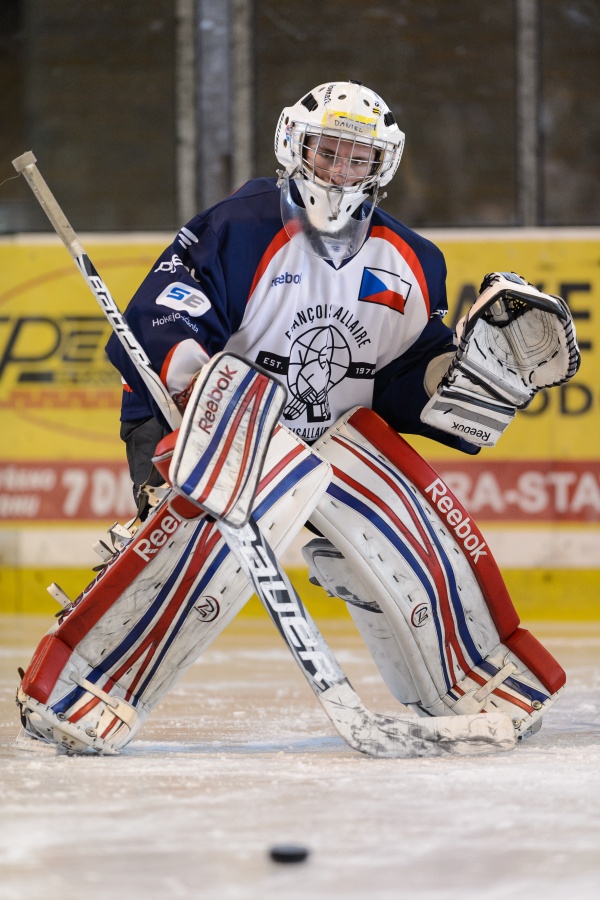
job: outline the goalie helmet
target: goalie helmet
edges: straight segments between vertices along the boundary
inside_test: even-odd
[[[281,205],[283,224],[291,240],[315,255],[336,260],[348,258],[358,251],[366,238],[372,213],[378,201],[378,190],[392,179],[399,166],[405,139],[388,107],[378,95],[358,82],[335,82],[318,86],[293,106],[284,108],[279,119],[275,139],[275,150],[278,161],[285,167],[280,173]]]

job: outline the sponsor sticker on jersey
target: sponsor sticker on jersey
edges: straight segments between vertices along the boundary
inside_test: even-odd
[[[211,303],[209,299],[200,289],[191,287],[181,282],[174,282],[167,287],[156,299],[156,304],[168,307],[179,312],[183,312],[190,316],[197,317],[206,313],[211,307]]]
[[[404,315],[405,306],[411,289],[411,284],[396,274],[385,270],[369,267],[364,267],[359,293],[359,301],[379,304],[390,308]]]

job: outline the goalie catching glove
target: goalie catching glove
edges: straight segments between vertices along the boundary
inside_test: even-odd
[[[513,418],[517,409],[525,408],[539,390],[566,382],[578,371],[580,360],[572,316],[566,303],[559,297],[543,293],[514,273],[492,273],[484,277],[480,295],[467,314],[457,325],[458,349],[449,367],[421,414],[421,421],[438,429],[462,436],[478,446],[493,446]]]

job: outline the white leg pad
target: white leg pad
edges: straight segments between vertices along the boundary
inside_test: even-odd
[[[369,592],[355,572],[351,570],[346,559],[326,538],[316,538],[308,543],[302,551],[308,565],[311,580],[321,585],[329,595],[346,601],[349,613],[391,693],[404,704],[419,703],[420,699],[396,636],[381,608],[375,603],[368,600]]]
[[[565,680],[563,670],[530,634],[519,627],[519,619],[484,538],[461,505],[435,473],[410,446],[370,410],[358,409],[346,414],[314,447],[333,467],[333,478],[310,520],[343,555],[349,589],[380,608],[389,628],[380,624],[365,631],[363,622],[357,623],[389,687],[402,703],[414,703],[426,715],[443,715],[501,710],[511,716],[520,734],[531,727],[554,702]],[[382,666],[382,657],[397,648],[402,661]],[[389,639],[388,628],[395,637],[395,643]]]
[[[116,752],[132,739],[150,712],[183,673],[243,607],[253,590],[214,523],[201,517],[189,519],[179,513],[181,497],[170,493],[153,511],[136,535],[107,565],[42,640],[22,680],[18,696],[24,726],[33,736],[58,744],[71,753],[90,750],[106,754]],[[269,543],[279,553],[285,549],[304,524],[330,480],[330,467],[288,430],[278,426],[270,446],[254,506],[254,514]]]

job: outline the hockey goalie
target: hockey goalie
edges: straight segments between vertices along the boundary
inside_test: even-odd
[[[512,740],[534,733],[564,688],[565,672],[533,635],[523,628],[485,539],[468,512],[430,466],[399,435],[421,434],[470,454],[495,445],[516,414],[540,391],[568,381],[578,370],[579,356],[570,310],[560,298],[542,292],[514,273],[496,272],[484,277],[480,295],[453,334],[442,321],[446,311],[445,264],[438,248],[378,208],[379,193],[399,168],[404,138],[384,100],[355,81],[323,84],[283,111],[275,134],[279,179],[256,179],[187,224],[158,260],[127,308],[127,328],[146,353],[170,401],[183,417],[180,428],[152,391],[131,345],[114,335],[106,350],[125,381],[121,426],[138,506],[138,517],[96,545],[104,566],[73,603],[54,585],[50,591],[64,606],[57,623],[42,640],[22,677],[16,698],[26,733],[70,752],[116,753],[126,746],[180,676],[242,608],[255,587],[236,551],[235,531],[253,522],[274,552],[270,567],[306,523],[315,536],[303,549],[312,580],[345,603],[392,696],[418,714],[409,750],[425,755],[423,737],[434,733],[440,753],[458,745],[466,749],[479,724],[508,723]],[[391,757],[411,729],[371,719],[376,738],[357,749]],[[320,649],[323,697],[342,684],[326,651]],[[286,635],[293,646],[314,635],[309,621]]]

